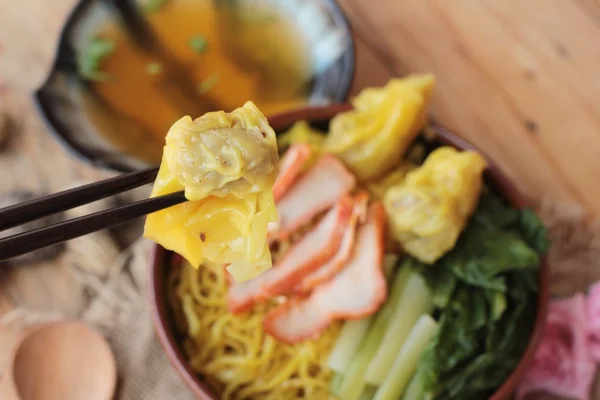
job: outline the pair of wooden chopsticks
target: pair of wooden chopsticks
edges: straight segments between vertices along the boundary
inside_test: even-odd
[[[0,262],[20,255],[53,245],[134,219],[187,201],[182,191],[166,195],[152,198],[65,221],[30,231],[17,234],[0,239]],[[117,194],[143,185],[151,182],[155,179],[159,168],[151,168],[142,171],[125,174],[112,178],[7,207],[0,210],[0,231],[4,230],[53,214],[73,208]]]

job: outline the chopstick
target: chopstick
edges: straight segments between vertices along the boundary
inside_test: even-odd
[[[63,211],[117,194],[151,182],[155,179],[158,172],[158,167],[155,167],[136,172],[125,174],[98,182],[67,190],[61,192],[0,209],[0,231],[53,214]]]
[[[27,232],[21,233],[0,239],[0,262],[33,251],[56,244],[103,229],[182,203],[186,201],[184,191],[148,199],[54,224]],[[2,230],[52,214],[72,208],[116,194],[142,185],[151,182],[156,176],[158,168],[152,168],[145,170],[120,176],[80,187],[8,207],[0,210],[0,230]]]

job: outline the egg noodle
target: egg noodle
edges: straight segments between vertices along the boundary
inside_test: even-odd
[[[231,314],[227,307],[227,285],[223,267],[213,264],[205,264],[196,270],[184,261],[182,266],[172,268],[169,283],[170,300],[174,310],[179,310],[178,324],[185,334],[184,349],[191,366],[219,394],[221,399],[322,399],[335,398],[328,393],[332,374],[324,364],[339,333],[340,325],[335,323],[316,339],[293,345],[289,345],[278,341],[264,332],[262,324],[263,318],[276,303],[256,305],[252,311],[238,315]]]

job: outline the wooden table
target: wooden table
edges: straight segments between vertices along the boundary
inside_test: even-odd
[[[432,108],[433,117],[473,142],[492,156],[526,194],[534,198],[549,197],[580,204],[593,214],[600,215],[600,41],[600,4],[595,0],[373,0],[340,0],[353,26],[357,40],[358,67],[353,92],[365,86],[383,84],[392,76],[400,76],[409,72],[433,72],[438,78]],[[0,0],[0,108],[18,116],[22,125],[11,151],[0,152],[0,191],[21,188],[57,190],[75,179],[96,179],[100,174],[71,157],[52,139],[36,114],[30,98],[30,92],[41,83],[48,71],[62,23],[76,0]],[[0,313],[15,304],[75,313],[83,298],[60,260],[55,263],[12,271],[4,280],[0,300]]]

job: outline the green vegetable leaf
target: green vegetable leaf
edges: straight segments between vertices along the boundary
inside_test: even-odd
[[[155,12],[159,10],[169,2],[171,0],[146,0],[143,4],[142,6],[144,11],[150,13]]]
[[[499,319],[503,314],[507,307],[507,301],[506,296],[504,293],[497,291],[486,291],[485,294],[487,298],[488,304],[491,310],[493,320],[495,321]]]
[[[163,68],[161,64],[157,62],[151,62],[146,65],[146,73],[150,75],[157,75],[161,73]]]
[[[432,292],[432,298],[434,306],[438,308],[445,308],[450,300],[456,286],[457,279],[450,268],[440,268],[426,265],[415,259],[406,257],[406,259],[410,259],[413,265],[418,266],[427,283]]]
[[[506,284],[502,274],[514,270],[520,270],[537,269],[539,264],[539,256],[535,250],[531,248],[518,231],[512,229],[512,225],[519,222],[519,212],[515,210],[516,214],[502,204],[500,199],[490,198],[490,195],[485,195],[482,199],[471,221],[460,238],[454,250],[440,261],[446,268],[450,268],[457,278],[472,285],[491,290],[506,292]]]
[[[474,295],[476,292],[464,284],[457,292],[440,318],[440,330],[438,341],[438,345],[434,350],[439,363],[437,366],[440,372],[444,372],[449,371],[458,366],[478,351],[479,345],[476,334],[478,329],[485,324],[485,309],[482,313],[481,305],[476,305]]]
[[[547,234],[547,230],[537,215],[532,210],[526,209],[521,211],[520,216],[519,227],[526,242],[540,254],[545,254],[547,251],[549,246],[549,242]]]
[[[111,40],[98,37],[93,37],[90,42],[78,56],[77,61],[77,67],[79,76],[86,80],[97,81],[105,81],[111,77],[108,73],[100,71],[100,65],[102,61],[114,53],[116,47],[114,42]]]
[[[198,85],[197,89],[198,93],[203,94],[207,93],[216,84],[220,78],[219,74],[215,73],[208,77],[202,82]]]
[[[518,223],[520,215],[519,211],[506,205],[504,201],[499,197],[485,192],[481,197],[478,206],[478,211],[473,217],[473,219],[482,223],[490,225],[497,228],[507,228],[515,225]]]
[[[486,193],[454,249],[433,265],[420,267],[422,274],[438,299],[435,303],[439,310],[439,332],[422,355],[417,370],[425,399],[440,400],[466,400],[487,399],[512,371],[518,362],[527,344],[535,318],[537,283],[540,253],[547,249],[546,229],[532,212],[512,210],[501,199]]]
[[[516,269],[537,269],[539,262],[539,255],[516,235],[510,232],[502,231],[491,231],[474,227],[461,238],[462,246],[455,251],[450,253],[443,261],[452,271],[456,277],[470,284],[491,290],[506,291],[506,284],[501,274]]]
[[[189,45],[192,50],[197,53],[200,54],[206,51],[208,47],[208,45],[207,41],[203,36],[199,35],[196,35],[189,39]]]

